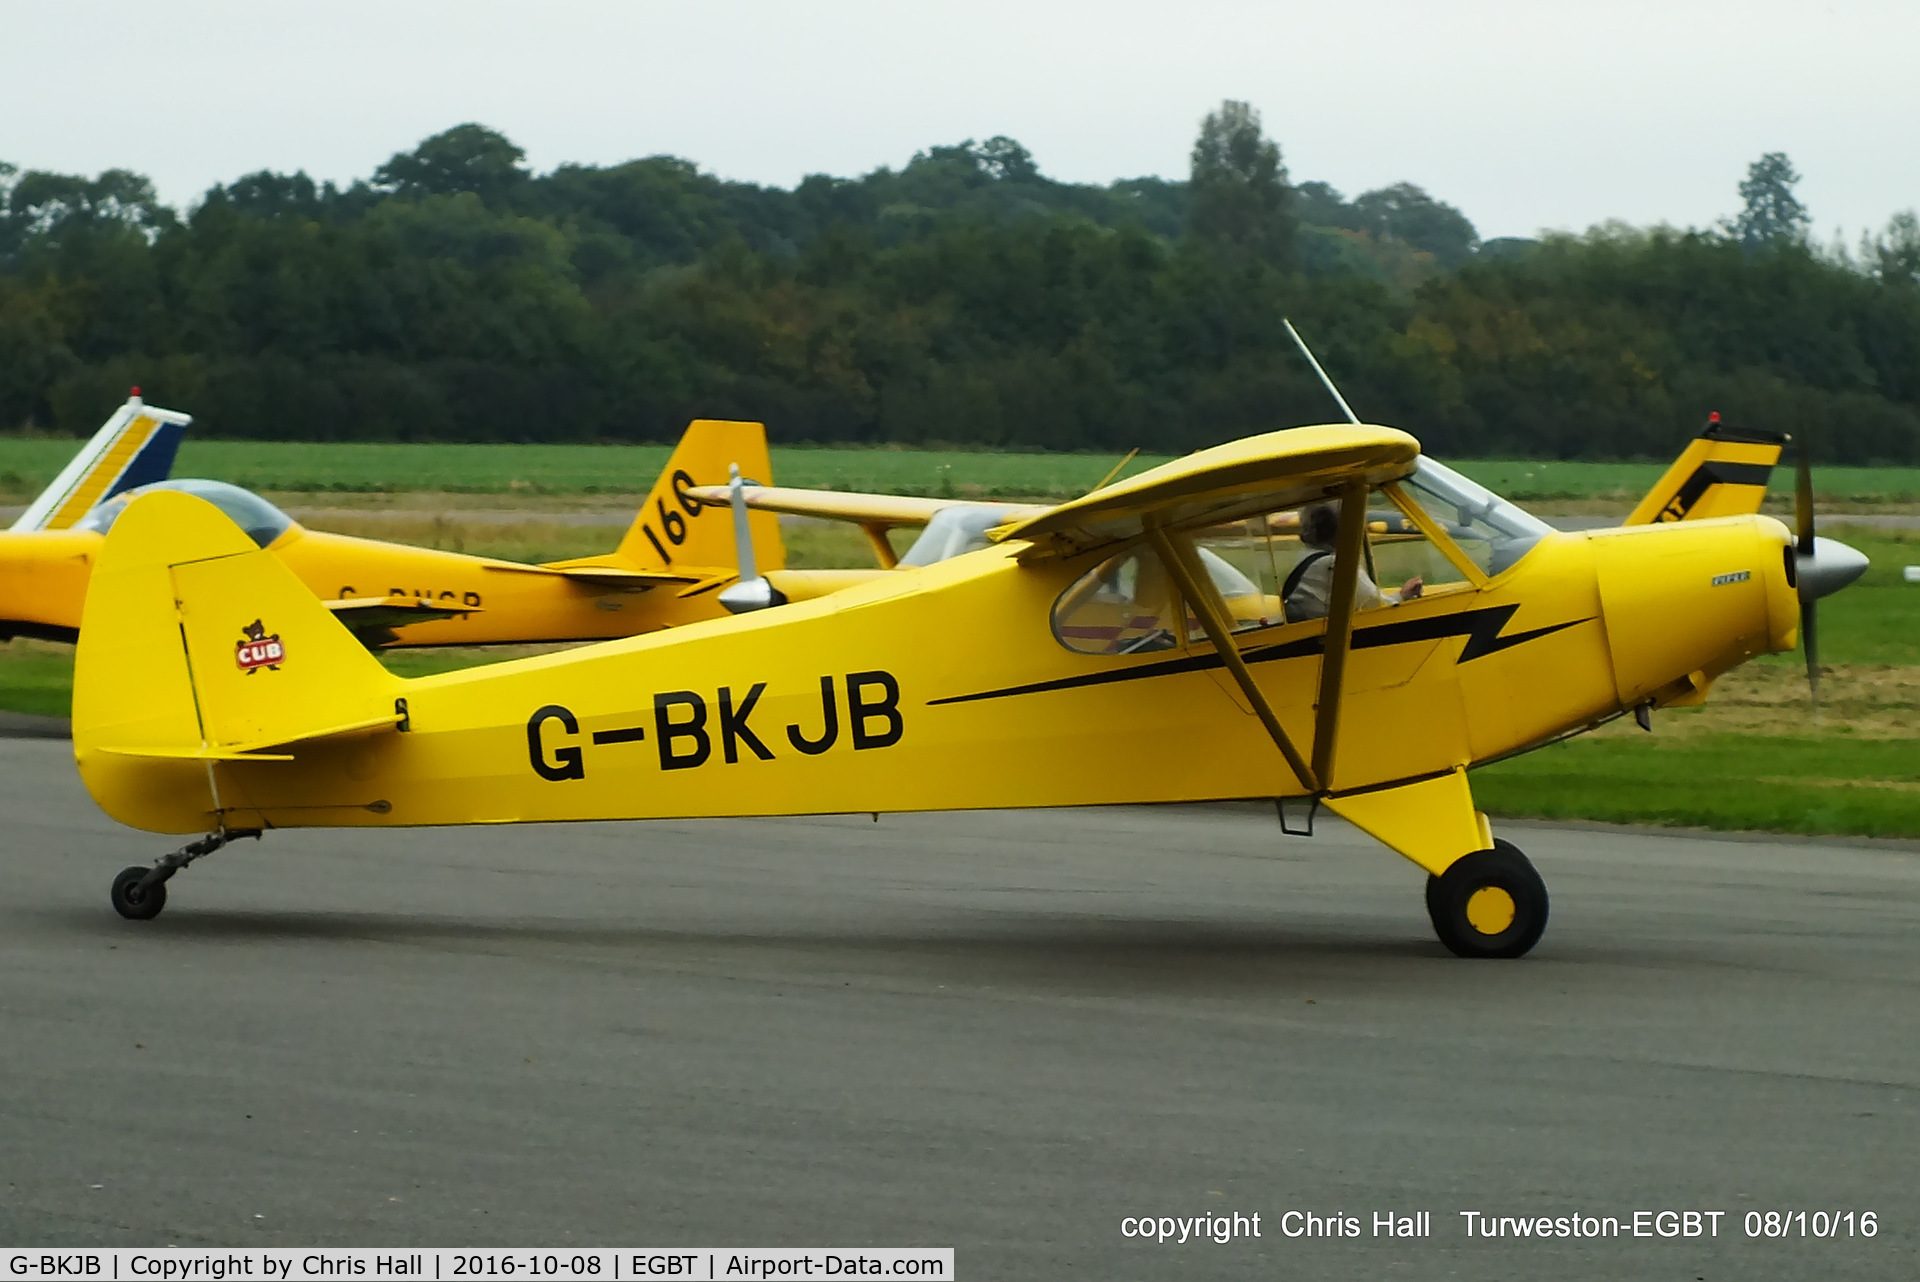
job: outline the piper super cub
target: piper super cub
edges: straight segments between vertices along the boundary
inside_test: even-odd
[[[1474,809],[1466,769],[1640,709],[1700,700],[1720,672],[1796,641],[1797,585],[1820,577],[1811,539],[1799,550],[1778,520],[1756,515],[1563,534],[1422,455],[1408,433],[1356,423],[1275,431],[1199,452],[993,530],[988,546],[789,605],[489,667],[409,680],[390,675],[289,570],[208,503],[171,491],[136,497],[110,531],[95,568],[77,651],[72,738],[84,785],[112,817],[147,831],[202,834],[183,848],[115,879],[112,901],[130,919],[157,915],[175,872],[237,837],[292,826],[360,827],[1027,807],[1264,798],[1340,814],[1425,871],[1427,909],[1442,943],[1464,957],[1519,957],[1547,923],[1548,892],[1530,863]],[[1323,616],[1295,618],[1281,590],[1304,546],[1268,517],[1330,502],[1336,507]],[[1419,534],[1374,545],[1367,517],[1371,504],[1395,509]],[[733,493],[743,576],[751,577],[747,509]],[[1418,594],[1378,588],[1420,577]]]

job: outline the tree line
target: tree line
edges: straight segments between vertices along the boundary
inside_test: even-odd
[[[473,123],[440,132],[346,187],[265,171],[213,187],[187,211],[168,208],[136,172],[67,175],[0,166],[0,429],[85,433],[137,383],[154,402],[189,410],[206,436],[308,440],[623,441],[672,439],[693,416],[758,418],[779,441],[924,443],[1003,448],[1179,451],[1336,414],[1281,324],[1291,316],[1363,418],[1407,427],[1437,454],[1561,458],[1665,457],[1713,410],[1744,426],[1795,432],[1826,461],[1920,463],[1920,227],[1908,212],[1854,249],[1813,245],[1786,156],[1763,156],[1739,186],[1741,212],[1716,229],[1628,228],[1483,242],[1464,213],[1408,182],[1348,198],[1324,182],[1294,182],[1252,108],[1229,101],[1202,122],[1186,182],[1144,177],[1099,185],[1052,181],[1012,138],[940,146],[854,179],[812,175],[791,189],[725,181],[673,156],[533,173],[509,138]]]

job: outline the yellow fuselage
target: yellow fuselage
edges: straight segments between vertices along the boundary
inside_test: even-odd
[[[202,832],[214,825],[213,779],[226,826],[407,825],[1171,802],[1305,793],[1206,641],[1139,656],[1074,653],[1052,635],[1049,612],[1064,590],[1114,549],[1022,561],[1029,545],[1013,542],[797,604],[550,656],[411,681],[389,678],[341,693],[341,724],[407,704],[405,731],[304,743],[281,761],[165,761],[98,751],[116,735],[103,674],[97,727],[76,732],[81,773],[96,799],[116,819],[155,831]],[[1357,616],[1328,793],[1416,781],[1523,749],[1640,704],[1696,697],[1715,676],[1754,655],[1792,646],[1797,619],[1781,524],[1762,516],[1548,536],[1481,589],[1462,584]],[[1311,741],[1324,619],[1243,632],[1235,639],[1259,687],[1296,741]],[[287,564],[326,595],[362,583],[337,563],[283,554]],[[234,635],[261,610],[259,596],[231,601],[207,635]],[[434,554],[421,554],[415,575],[366,583],[438,590]],[[289,674],[306,639],[288,633]]]
[[[267,546],[321,600],[398,596],[443,608],[471,611],[446,618],[404,624],[396,645],[433,646],[600,640],[625,637],[724,615],[713,590],[724,586],[724,575],[707,590],[686,596],[681,585],[661,584],[636,589],[584,581],[541,567],[310,530],[294,524]],[[92,530],[70,530],[0,534],[0,632],[64,640],[77,636],[92,568],[106,537]]]

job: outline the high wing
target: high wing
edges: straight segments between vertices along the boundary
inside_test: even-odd
[[[1275,532],[1293,529],[1298,513],[1274,511],[1333,494],[1354,478],[1375,485],[1410,474],[1418,449],[1410,437],[1393,429],[1341,425],[1290,429],[1199,452],[1056,506],[955,499],[936,499],[748,485],[741,486],[740,499],[750,509],[861,525],[885,568],[893,568],[897,559],[885,536],[890,529],[931,525],[944,511],[998,511],[1005,519],[992,538],[1036,541],[1034,555],[1065,554],[1140,534],[1143,514],[1166,508],[1157,521],[1170,528],[1193,529],[1267,512]],[[1381,533],[1411,533],[1411,527],[1398,512],[1369,513],[1369,527]],[[694,486],[686,492],[700,503],[721,508],[732,500],[728,486]]]
[[[1189,530],[1218,525],[1356,490],[1361,491],[1411,476],[1420,451],[1416,439],[1396,429],[1361,424],[1301,427],[1263,434],[1191,454],[995,530],[995,541],[1023,540],[1034,545],[1030,556],[1065,556],[1137,536],[1152,529]]]
[[[143,404],[136,388],[126,403],[118,409],[9,528],[21,532],[67,529],[99,503],[132,488],[168,478],[181,440],[192,416]]]

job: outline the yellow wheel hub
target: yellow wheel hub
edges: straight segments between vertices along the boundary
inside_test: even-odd
[[[1469,899],[1466,906],[1466,916],[1469,924],[1482,935],[1497,936],[1510,928],[1517,914],[1515,902],[1509,892],[1499,887],[1485,886],[1476,891]]]

